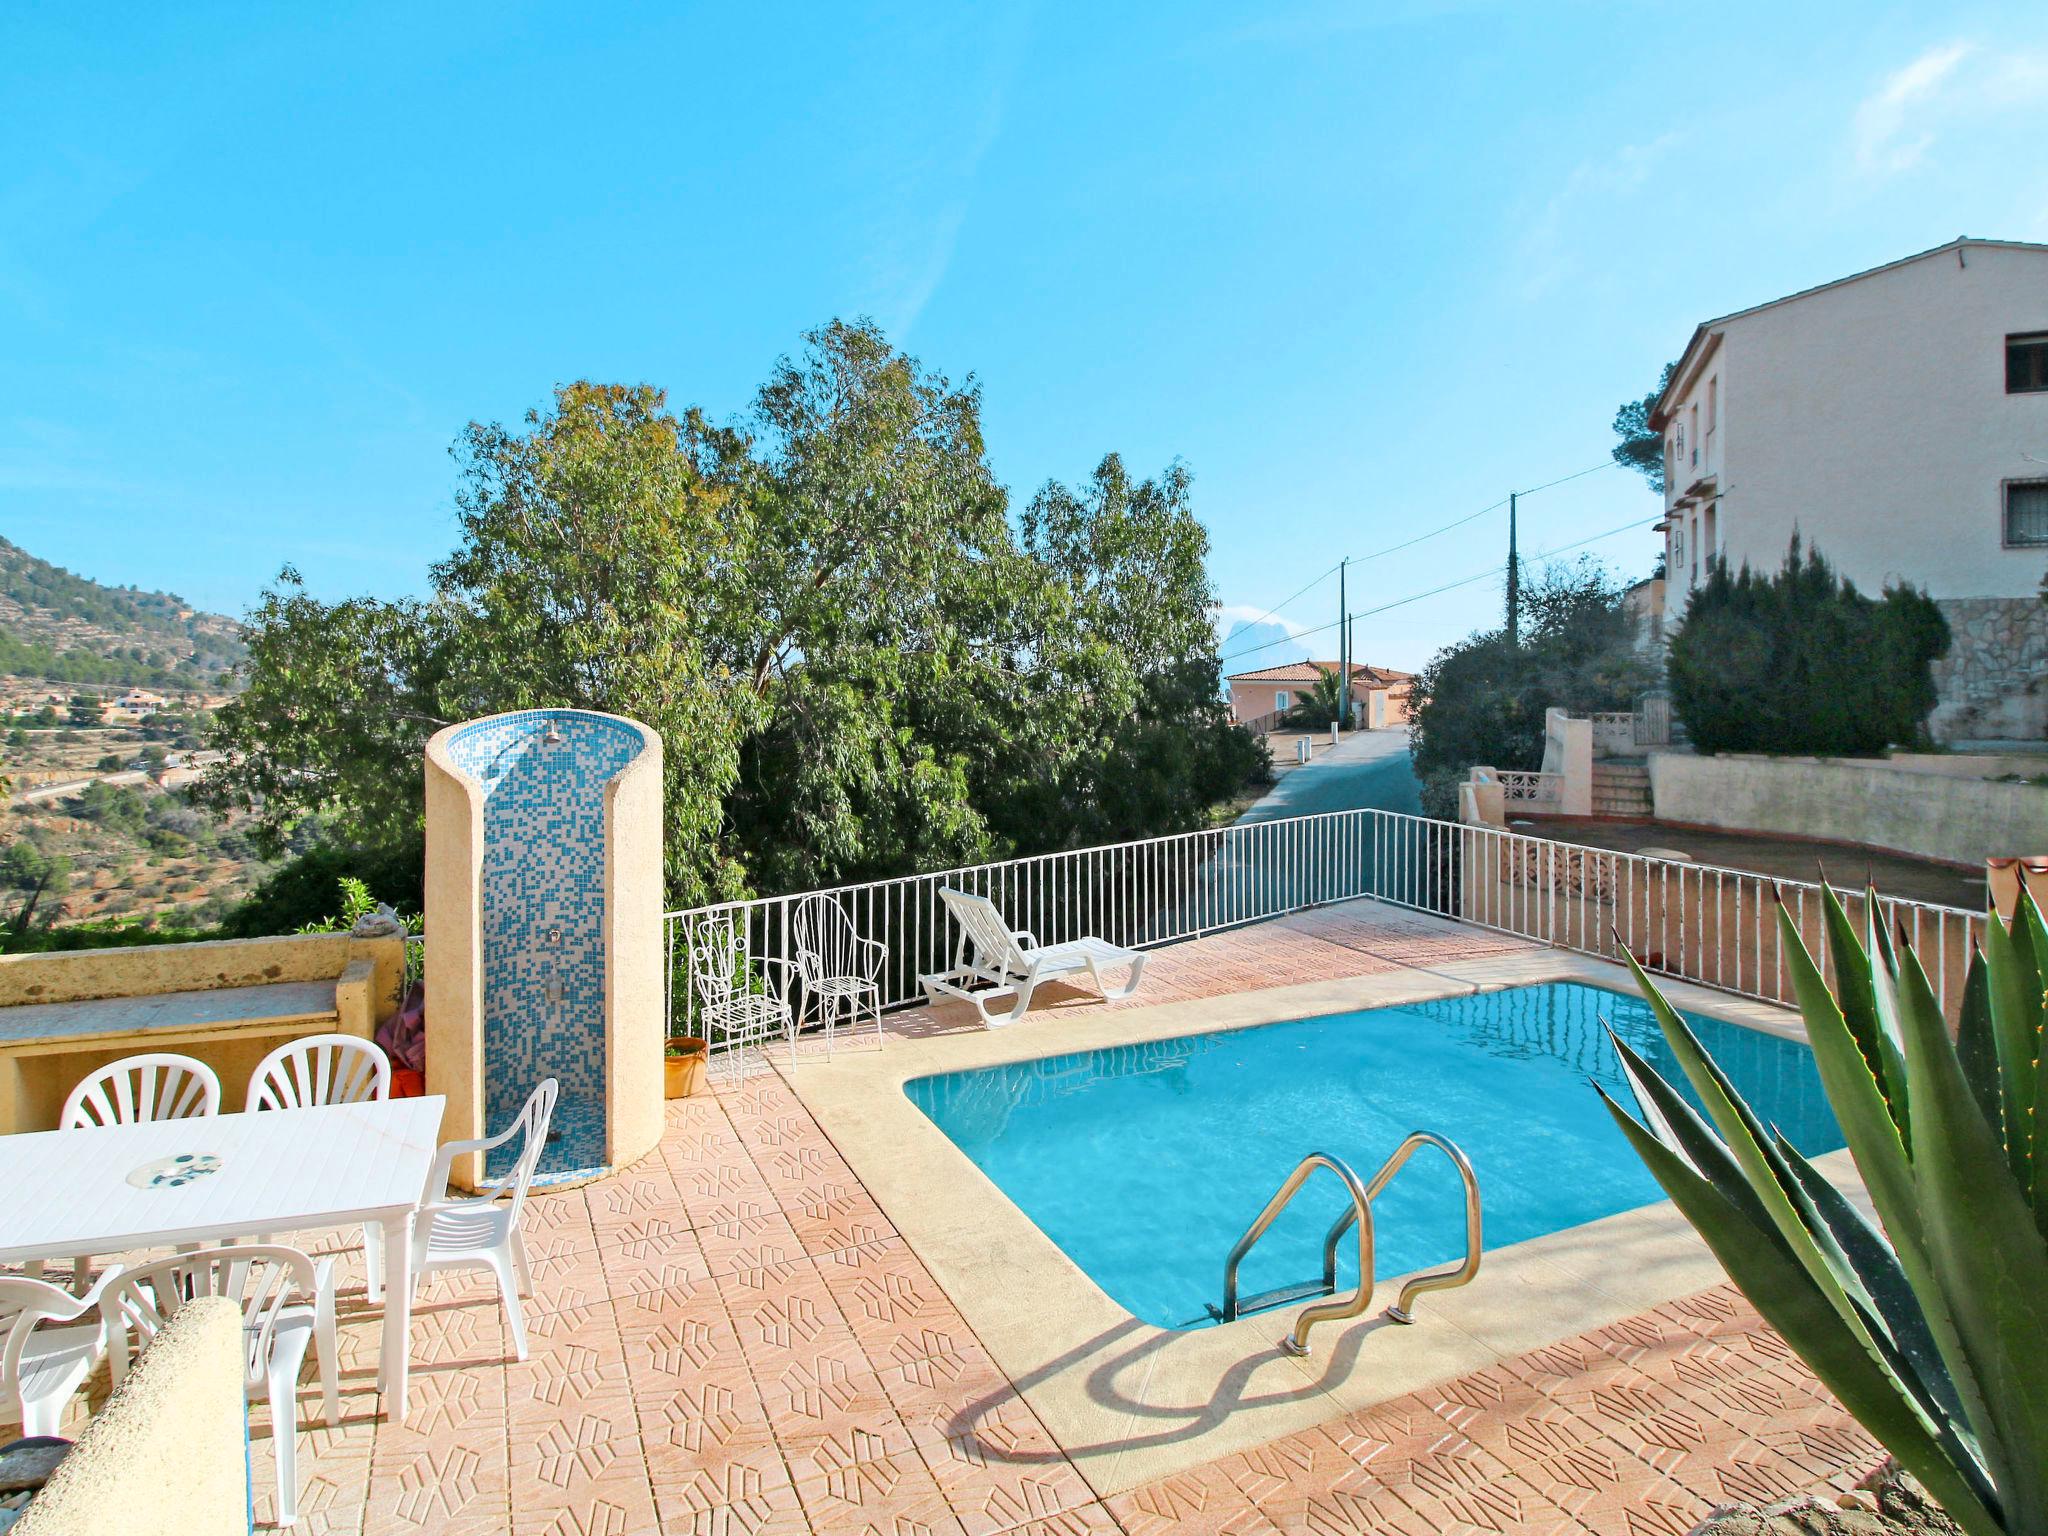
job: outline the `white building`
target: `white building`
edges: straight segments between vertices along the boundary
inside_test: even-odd
[[[1939,601],[1954,633],[1953,648],[1936,673],[1943,697],[1932,724],[1944,739],[2033,739],[2048,734],[2048,610],[2039,597],[2048,562],[2048,245],[1964,240],[1704,323],[1696,329],[1650,421],[1665,437],[1668,630],[1715,555],[1765,571],[1781,566],[1795,532],[1866,593],[1910,581]]]

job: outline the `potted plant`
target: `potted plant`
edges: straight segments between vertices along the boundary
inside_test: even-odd
[[[667,1040],[664,1059],[665,1097],[671,1099],[692,1096],[701,1084],[709,1044],[703,1037],[672,1037]]]

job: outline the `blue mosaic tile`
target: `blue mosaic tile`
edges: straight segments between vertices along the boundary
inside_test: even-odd
[[[606,1047],[604,1009],[604,787],[641,752],[644,738],[627,724],[575,711],[536,710],[485,720],[458,732],[448,746],[455,763],[482,786],[484,851],[482,864],[483,1042],[487,1126],[494,1132],[512,1120],[537,1081],[553,1075],[562,1085],[550,1141],[539,1165],[542,1176],[586,1175],[604,1164]],[[545,740],[550,727],[560,730],[559,742]]]

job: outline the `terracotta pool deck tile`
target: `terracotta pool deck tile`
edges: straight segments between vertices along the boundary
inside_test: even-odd
[[[402,1428],[381,1417],[374,1382],[380,1312],[362,1296],[359,1233],[313,1235],[343,1262],[344,1423],[301,1436],[302,1532],[372,1536],[431,1530],[439,1536],[626,1536],[656,1530],[704,1536],[1056,1536],[1253,1533],[1682,1536],[1713,1501],[1842,1486],[1876,1462],[1879,1453],[1731,1286],[1724,1285],[1107,1499],[1098,1499],[776,1070],[755,1067],[669,1106],[659,1153],[611,1182],[532,1198],[531,1359],[512,1363],[494,1288],[485,1275],[430,1276],[414,1319],[412,1417]],[[1448,933],[1428,918],[1340,909],[1158,951],[1144,1003],[1366,974],[1529,947],[1491,934]],[[960,1008],[892,1015],[889,1030],[903,1036],[980,1029]],[[252,1411],[259,1512],[267,1517],[268,1442],[261,1405]],[[1049,994],[1060,1014],[1107,1011],[1085,988]],[[798,1073],[832,1068],[805,1052]]]
[[[945,1496],[915,1452],[801,1475],[796,1483],[799,1499],[814,1536],[962,1536],[962,1529]]]
[[[1180,1473],[1140,1489],[1108,1499],[1105,1504],[1129,1536],[1274,1536],[1280,1529],[1218,1466],[1212,1464]]]
[[[830,1360],[814,1366],[792,1364],[781,1375],[761,1381],[763,1397],[778,1444],[796,1480],[872,1461],[904,1456],[915,1451],[915,1444],[880,1383],[872,1374],[852,1373]]]

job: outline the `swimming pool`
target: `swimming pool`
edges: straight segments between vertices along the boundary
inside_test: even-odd
[[[1641,998],[1575,983],[1554,983],[1065,1055],[908,1081],[905,1093],[1097,1285],[1133,1315],[1164,1328],[1200,1327],[1215,1322],[1229,1247],[1305,1153],[1318,1149],[1347,1160],[1366,1180],[1411,1129],[1435,1130],[1462,1146],[1480,1178],[1488,1249],[1546,1234],[1664,1198],[1587,1083],[1590,1078],[1630,1103],[1602,1020],[1678,1083],[1683,1080]],[[1687,1020],[1754,1108],[1809,1156],[1844,1145],[1806,1046],[1697,1014]],[[1457,1259],[1464,1250],[1458,1178],[1438,1154],[1422,1151],[1374,1203],[1380,1279]],[[1319,1172],[1244,1263],[1240,1287],[1248,1300],[1318,1280],[1323,1232],[1345,1204],[1335,1177]],[[1355,1255],[1347,1244],[1340,1284],[1356,1281]]]

